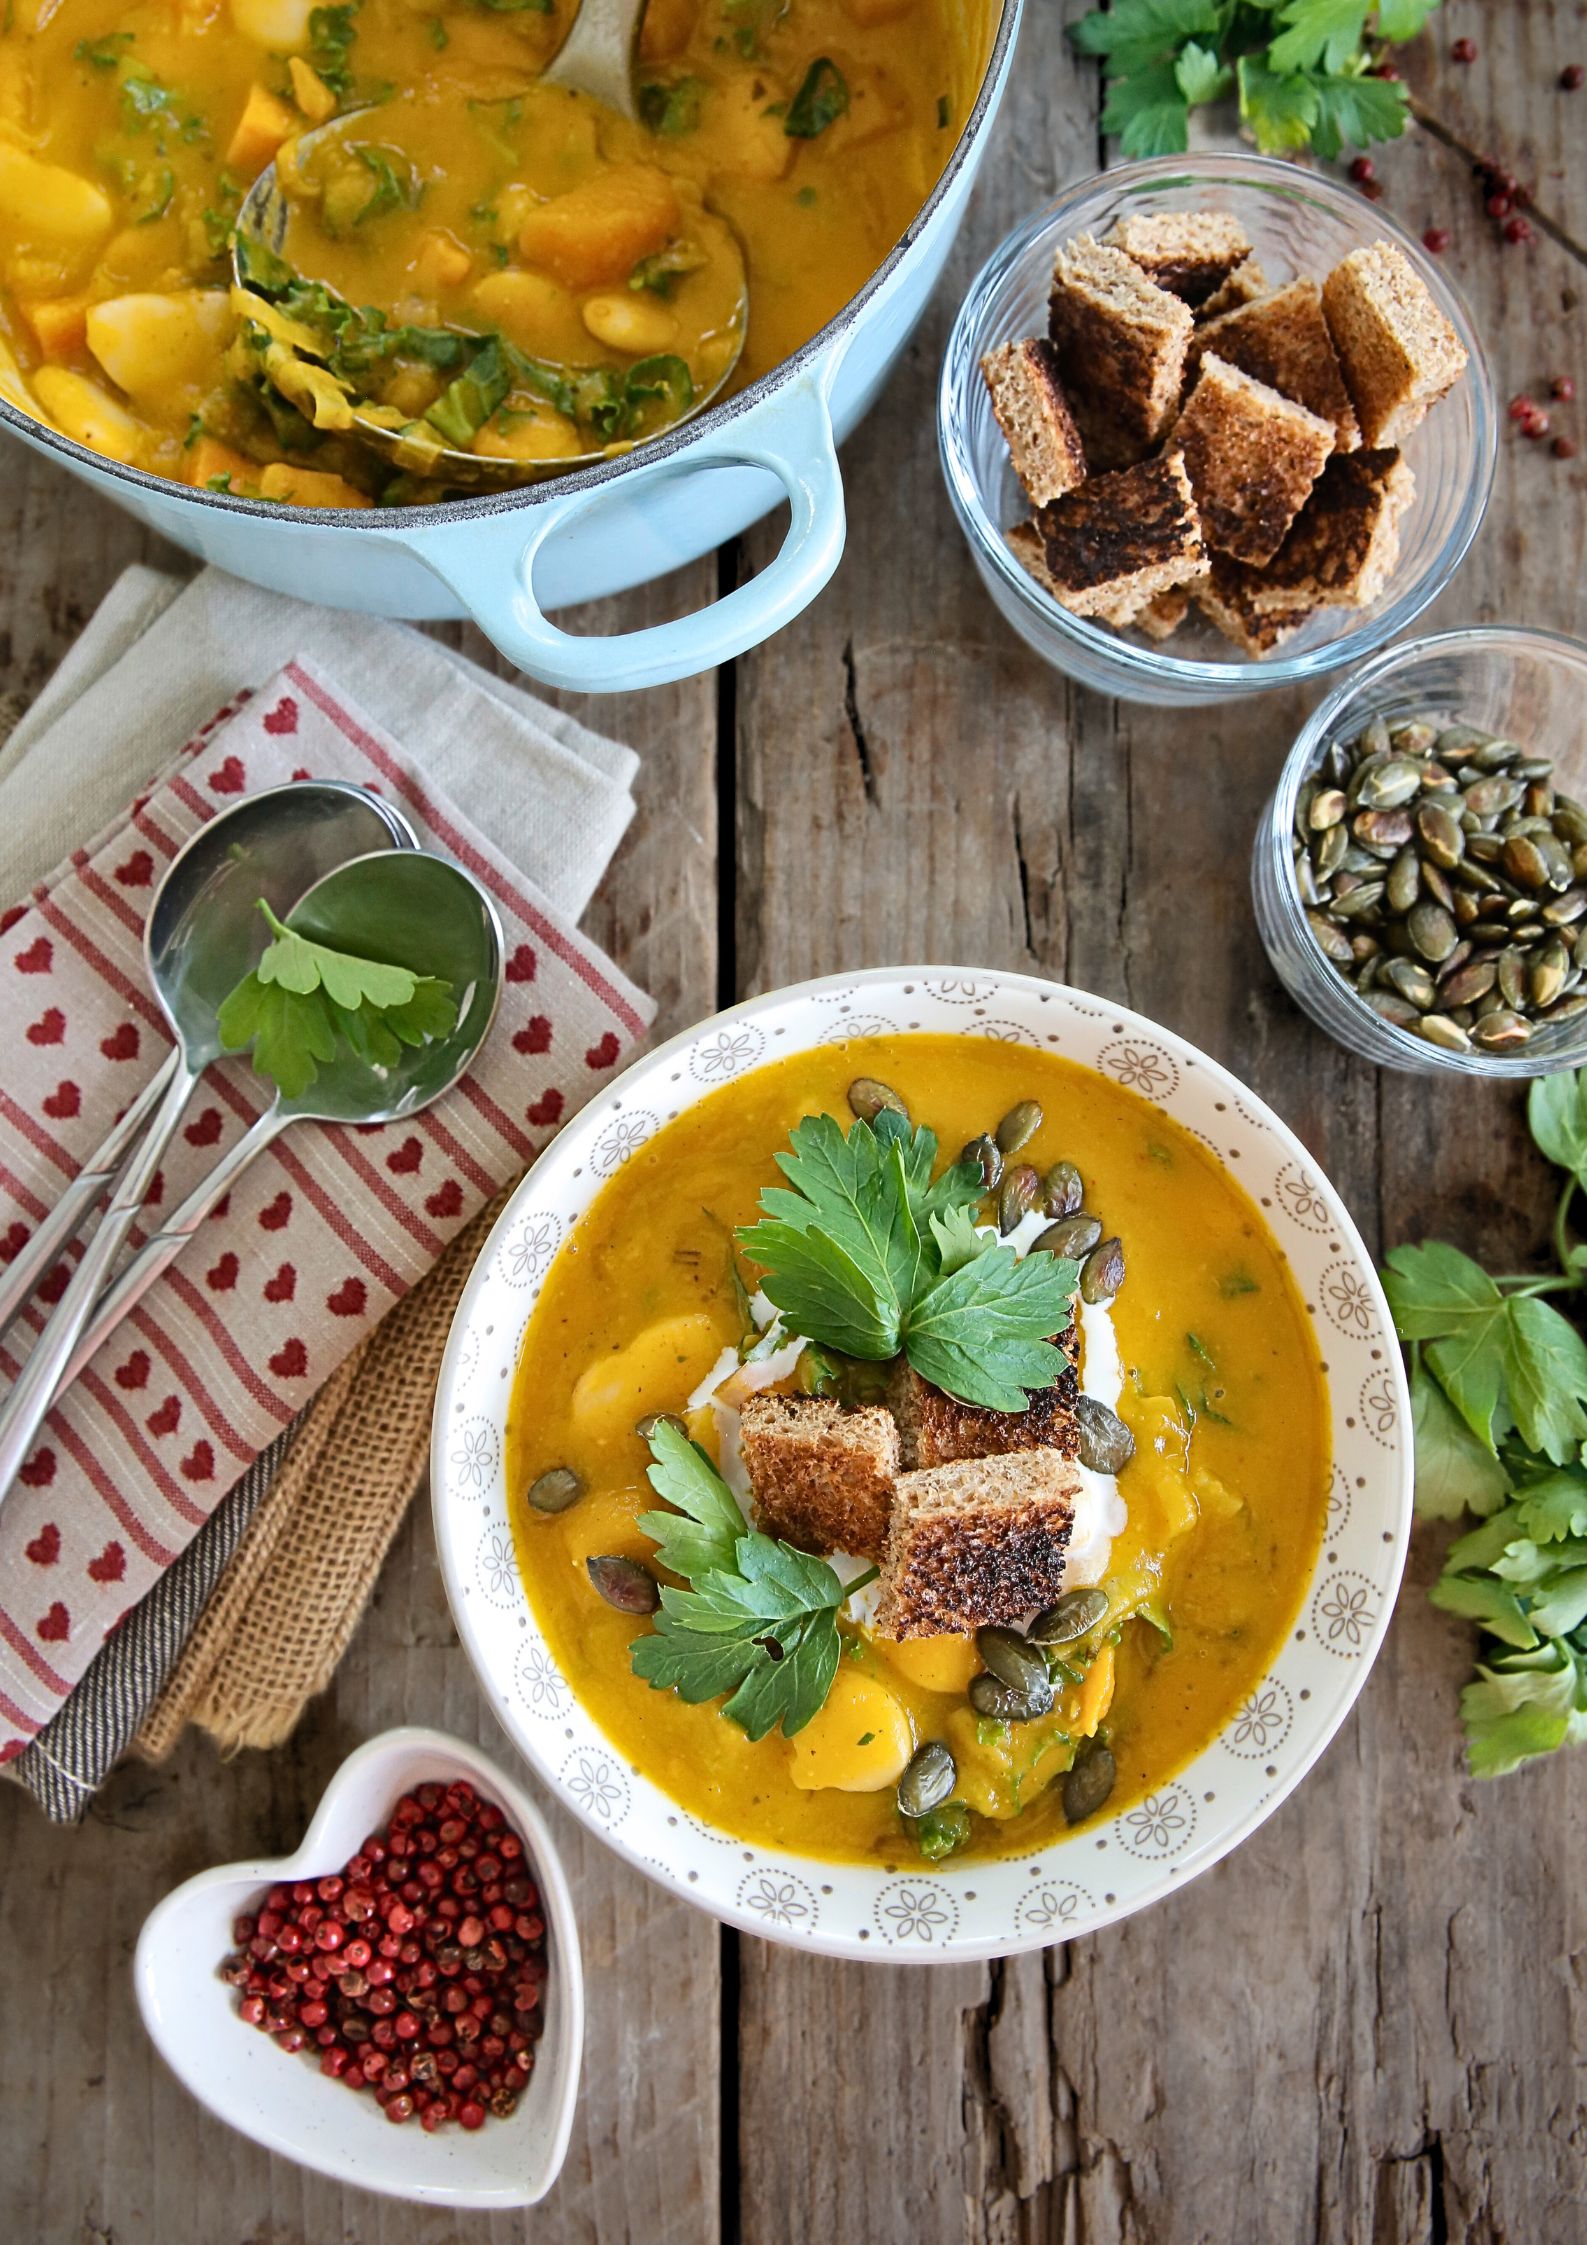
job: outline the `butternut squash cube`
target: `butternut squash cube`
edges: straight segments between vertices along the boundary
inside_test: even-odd
[[[467,249],[449,234],[439,229],[432,229],[424,234],[419,243],[414,264],[414,276],[421,290],[430,295],[440,290],[460,288],[473,270],[473,259]]]
[[[789,1772],[793,1784],[803,1790],[833,1789],[848,1792],[878,1792],[895,1784],[910,1760],[914,1742],[908,1715],[883,1682],[841,1662],[827,1699],[815,1716],[788,1742]]]
[[[85,346],[87,298],[76,295],[28,301],[19,299],[19,307],[45,360],[60,363],[77,356]]]
[[[85,320],[87,346],[110,379],[135,400],[157,406],[182,389],[209,382],[218,374],[220,353],[229,337],[231,320],[226,292],[188,290],[179,292],[126,294],[88,307]]]
[[[250,182],[271,162],[280,146],[300,129],[297,114],[257,81],[250,88],[243,112],[228,145],[225,161],[228,168]]]
[[[698,16],[699,0],[648,0],[642,23],[640,38],[640,56],[646,62],[671,59],[681,53],[687,44]]]
[[[277,463],[265,468],[260,475],[258,488],[261,496],[281,503],[314,508],[363,509],[372,505],[370,499],[341,477],[330,472],[309,470],[283,463]]]
[[[145,448],[145,432],[129,412],[83,374],[49,364],[38,369],[32,377],[33,392],[49,418],[66,435],[90,449],[127,464],[141,465]]]
[[[762,71],[741,71],[725,81],[710,95],[709,116],[712,172],[717,176],[769,183],[783,178],[791,164],[797,142],[786,133],[784,115],[770,113],[787,102],[786,88]]]
[[[640,259],[661,249],[675,232],[680,218],[677,196],[669,176],[653,166],[635,163],[614,166],[575,188],[531,209],[521,225],[519,240],[523,259],[576,292],[605,287],[626,279]]]
[[[235,495],[254,496],[258,491],[261,471],[256,463],[213,437],[205,435],[200,437],[186,453],[183,462],[183,481],[194,489],[208,489],[224,478]]]
[[[298,108],[311,124],[322,124],[336,113],[338,106],[337,97],[310,64],[301,57],[294,55],[289,58],[288,69],[294,100]]]
[[[46,162],[0,140],[0,230],[12,244],[56,245],[85,253],[97,247],[110,233],[115,219],[110,200],[97,185],[72,170]]]

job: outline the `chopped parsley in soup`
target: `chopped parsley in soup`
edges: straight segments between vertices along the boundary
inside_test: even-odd
[[[986,1039],[912,1035],[805,1052],[763,1067],[692,1104],[631,1155],[582,1216],[550,1270],[524,1340],[507,1433],[512,1517],[524,1589],[562,1671],[620,1753],[688,1811],[736,1838],[832,1859],[880,1863],[1023,1851],[1162,1785],[1223,1727],[1259,1683],[1291,1624],[1320,1543],[1330,1470],[1326,1382],[1302,1303],[1260,1215],[1207,1149],[1130,1091],[1058,1057]]]
[[[291,504],[355,507],[445,496],[448,450],[530,477],[654,436],[719,388],[763,375],[820,329],[877,269],[934,186],[979,88],[994,11],[980,0],[649,0],[640,38],[637,125],[572,92],[536,83],[566,33],[572,0],[11,0],[0,22],[0,395],[97,452],[195,487]],[[244,196],[272,163],[286,224],[279,251],[255,250],[234,284],[230,243]],[[367,422],[396,442],[373,449],[357,432]]]

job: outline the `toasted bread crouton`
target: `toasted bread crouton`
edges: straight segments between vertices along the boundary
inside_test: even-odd
[[[1244,305],[1259,300],[1270,292],[1270,284],[1264,270],[1254,252],[1239,263],[1220,286],[1195,312],[1196,325],[1200,326]]]
[[[1176,451],[1156,460],[1093,477],[1009,533],[1009,545],[1049,595],[1077,615],[1102,616],[1130,604],[1137,612],[1159,593],[1200,576],[1207,563],[1197,512],[1181,455]]]
[[[1082,235],[1057,252],[1049,308],[1049,331],[1057,350],[1064,385],[1092,467],[1112,468],[1140,460],[1159,441],[1176,409],[1182,386],[1185,354],[1193,324],[1188,307],[1148,279],[1131,257]]]
[[[1338,450],[1354,450],[1361,444],[1361,432],[1323,311],[1321,289],[1314,280],[1304,279],[1198,327],[1189,352],[1193,366],[1209,351],[1333,425]]]
[[[1389,448],[1333,455],[1280,549],[1267,566],[1250,580],[1249,595],[1255,612],[1278,616],[1299,606],[1366,607],[1379,595],[1399,559],[1399,522],[1414,493],[1414,478],[1396,449]]]
[[[1123,251],[1154,282],[1193,308],[1203,305],[1251,253],[1252,244],[1237,221],[1223,212],[1135,212],[1118,221],[1105,238],[1106,245]]]
[[[994,413],[1008,445],[1015,473],[1033,505],[1044,505],[1083,482],[1087,468],[1080,436],[1059,378],[1057,350],[1048,339],[1038,338],[1011,342],[985,355],[981,362]]]
[[[1333,425],[1210,352],[1204,356],[1196,385],[1176,426],[1173,443],[1181,449],[1207,546],[1259,567],[1276,553],[1336,445]]]
[[[1079,1386],[1073,1360],[1073,1325],[1063,1343],[1071,1359],[1051,1388],[1033,1391],[1023,1412],[1002,1412],[962,1403],[925,1380],[902,1358],[890,1378],[888,1401],[897,1425],[903,1462],[912,1471],[958,1461],[1043,1448],[1071,1460],[1078,1454],[1078,1426],[1074,1415]]]
[[[1079,1481],[1078,1467],[1049,1450],[1038,1449],[951,1463],[901,1475],[895,1484],[892,1518],[883,1561],[877,1621],[878,1633],[897,1640],[971,1630],[987,1623],[1007,1622],[1053,1602],[1061,1591]]]
[[[1324,313],[1357,411],[1364,444],[1373,449],[1398,445],[1460,378],[1468,359],[1455,331],[1403,254],[1385,241],[1351,253],[1327,276],[1322,291]]]
[[[1243,564],[1215,554],[1207,575],[1199,580],[1188,595],[1218,630],[1249,656],[1261,659],[1293,636],[1316,611],[1315,604],[1302,602],[1263,613],[1254,604],[1252,594],[1261,579]]]
[[[898,1430],[889,1411],[874,1405],[847,1411],[832,1399],[761,1393],[744,1402],[740,1430],[743,1456],[754,1494],[759,1524],[765,1533],[819,1554],[839,1550],[879,1559],[883,1550],[894,1478],[901,1463]]]
[[[1185,619],[1191,606],[1191,589],[1182,585],[1157,594],[1137,613],[1130,615],[1127,620],[1129,627],[1140,631],[1155,642],[1163,642],[1173,636]]]

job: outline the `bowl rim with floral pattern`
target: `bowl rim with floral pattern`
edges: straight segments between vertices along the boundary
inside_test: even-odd
[[[432,1442],[432,1500],[443,1579],[461,1639],[496,1715],[538,1776],[577,1820],[647,1876],[734,1927],[826,1955],[897,1962],[954,1962],[1015,1954],[1101,1928],[1181,1889],[1257,1829],[1301,1782],[1344,1722],[1385,1639],[1409,1544],[1412,1479],[1410,1399],[1392,1321],[1372,1260],[1341,1200],[1301,1141],[1231,1073],[1185,1040],[1120,1005],[1028,974],[947,966],[882,967],[813,980],[746,1001],[700,1023],[635,1062],[560,1132],[518,1186],[482,1248],[458,1305],[439,1377]],[[1316,1333],[1329,1388],[1332,1452],[1328,1523],[1292,1628],[1260,1684],[1192,1761],[1153,1794],[1027,1853],[898,1871],[755,1845],[701,1823],[640,1772],[588,1716],[542,1635],[519,1578],[505,1478],[507,1412],[524,1335],[546,1274],[577,1219],[634,1150],[701,1097],[765,1061],[852,1037],[954,1031],[1029,1045],[1093,1068],[1148,1100],[1204,1144],[1258,1206],[1289,1267]]]

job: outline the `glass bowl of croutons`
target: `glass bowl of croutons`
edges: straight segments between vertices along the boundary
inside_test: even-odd
[[[1405,631],[1452,577],[1484,518],[1496,463],[1497,417],[1492,381],[1467,307],[1432,259],[1361,194],[1283,159],[1213,154],[1126,164],[1078,184],[1007,236],[973,282],[950,335],[939,391],[939,438],[949,493],[984,583],[1014,630],[1052,665],[1105,692],[1149,703],[1202,704],[1309,680],[1360,660]]]
[[[1530,1078],[1587,1064],[1587,743],[1580,716],[1587,699],[1587,642],[1528,627],[1473,627],[1409,640],[1379,653],[1326,696],[1297,737],[1255,838],[1252,891],[1259,930],[1275,969],[1292,996],[1340,1044],[1377,1064],[1418,1072]]]

